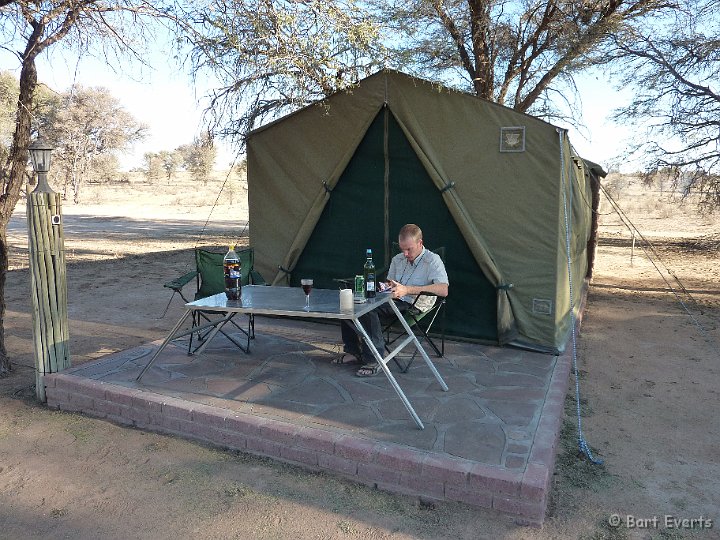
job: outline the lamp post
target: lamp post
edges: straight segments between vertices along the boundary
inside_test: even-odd
[[[36,371],[36,395],[41,402],[46,401],[44,376],[70,367],[67,303],[67,289],[63,232],[61,214],[61,197],[51,189],[47,182],[47,175],[50,167],[52,147],[39,138],[29,146],[30,158],[38,179],[36,187],[27,197],[28,244],[33,310],[32,316]]]

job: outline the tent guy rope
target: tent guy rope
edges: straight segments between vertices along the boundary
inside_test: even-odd
[[[570,302],[569,311],[572,340],[572,355],[575,384],[575,390],[578,438],[578,444],[580,452],[584,454],[592,463],[599,465],[603,463],[600,459],[594,457],[592,452],[584,436],[582,428],[581,405],[580,395],[579,374],[577,364],[576,319],[574,311],[574,286],[572,274],[571,245],[570,247],[570,225],[568,213],[568,191],[572,194],[572,184],[567,182],[565,165],[564,140],[565,130],[558,128],[560,148],[561,182],[563,198],[563,204],[566,248],[568,277],[569,281]]]
[[[198,235],[195,245],[196,249],[199,245],[210,221],[213,213],[219,202],[221,196],[230,178],[234,171],[236,162],[233,161],[226,175],[222,185],[212,206],[203,227]],[[245,225],[233,243],[237,244],[241,238],[245,235],[249,224],[249,220],[246,220]]]

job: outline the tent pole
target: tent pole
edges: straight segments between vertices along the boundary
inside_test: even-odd
[[[389,176],[390,172],[389,147],[389,109],[386,102],[383,107],[384,109],[384,260],[385,268],[389,268],[390,260],[390,242],[389,219]]]

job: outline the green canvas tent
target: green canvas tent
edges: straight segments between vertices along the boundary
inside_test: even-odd
[[[450,286],[445,332],[450,336],[557,351],[563,349],[570,332],[570,305],[577,309],[588,267],[587,247],[591,231],[591,176],[601,169],[592,167],[574,154],[565,131],[543,121],[471,95],[451,90],[395,71],[384,70],[361,81],[350,90],[340,92],[251,132],[247,141],[250,236],[255,252],[255,268],[274,285],[298,285],[300,277],[314,277],[316,287],[336,288],[335,278],[361,273],[366,248],[372,248],[377,268],[388,267],[401,225],[415,222],[423,229],[426,247],[444,247]]]

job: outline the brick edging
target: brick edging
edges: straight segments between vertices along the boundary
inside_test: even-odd
[[[45,380],[48,407],[103,418],[116,423],[184,437],[224,447],[269,457],[310,468],[334,473],[358,482],[390,491],[417,496],[432,500],[458,501],[515,515],[530,524],[542,524],[545,512],[548,482],[542,468],[534,463],[523,472],[514,472],[464,459],[417,449],[394,443],[385,443],[337,431],[297,425],[287,422],[188,401],[63,373],[47,375]]]

